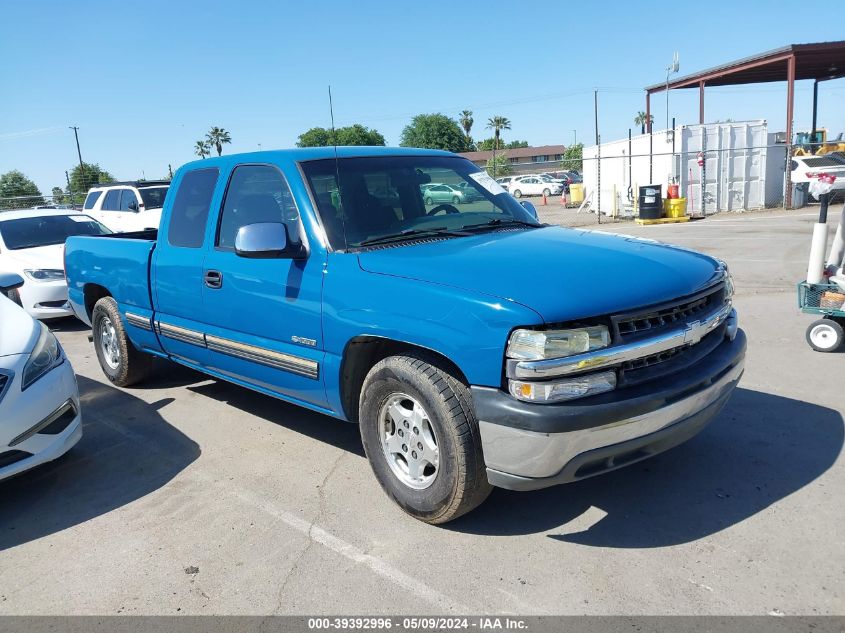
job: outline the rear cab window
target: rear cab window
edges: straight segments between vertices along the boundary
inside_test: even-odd
[[[171,211],[168,229],[168,242],[171,246],[187,248],[200,248],[203,244],[210,207],[219,175],[219,170],[215,168],[204,168],[190,171],[185,173],[177,190]]]
[[[88,210],[93,209],[97,201],[100,197],[103,191],[93,191],[89,192],[84,202],[83,209]]]

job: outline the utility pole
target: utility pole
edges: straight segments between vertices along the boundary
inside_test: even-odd
[[[171,164],[168,164],[169,176],[171,181],[173,178],[173,172]]]
[[[66,169],[65,172],[67,184],[71,207],[73,207],[74,203],[74,196],[69,177],[68,171]]]
[[[669,78],[670,74],[677,73],[679,70],[679,56],[677,52],[674,52],[672,64],[666,68],[666,128],[669,129]]]
[[[573,128],[573,145],[577,145],[577,130],[574,130]]]
[[[597,146],[599,143],[599,139],[598,116],[598,106],[597,95],[598,91],[594,89],[594,105],[595,127],[595,142]]]
[[[69,129],[72,129],[74,131],[77,149],[80,169],[80,175],[83,187],[84,188],[86,183],[85,178],[83,162],[81,157],[81,153],[79,141],[78,136],[78,126],[69,126]]]

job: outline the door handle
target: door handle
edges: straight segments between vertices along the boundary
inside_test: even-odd
[[[207,287],[214,289],[218,289],[222,287],[222,281],[223,277],[221,272],[214,270],[207,270],[204,275],[204,282]]]

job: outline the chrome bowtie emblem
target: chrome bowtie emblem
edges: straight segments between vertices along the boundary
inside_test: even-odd
[[[703,336],[705,328],[702,326],[700,321],[693,321],[687,325],[684,335],[684,343],[689,344],[695,344],[699,342]]]

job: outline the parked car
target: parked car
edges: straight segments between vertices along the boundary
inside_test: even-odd
[[[506,190],[508,190],[510,183],[516,178],[513,176],[507,176],[505,177],[497,178],[496,181],[498,183]]]
[[[24,281],[18,274],[0,273],[0,321],[3,329],[0,338],[0,481],[61,456],[77,443],[82,435],[80,402],[74,372],[58,341],[45,325],[37,321],[3,295],[23,285]]]
[[[482,199],[477,193],[474,187],[461,187],[445,184],[436,184],[425,188],[424,193],[424,204],[428,206],[444,203],[450,203],[454,205],[471,202]]]
[[[0,272],[14,272],[25,280],[21,288],[9,292],[9,298],[18,303],[32,316],[39,319],[68,316],[72,314],[68,302],[63,260],[65,239],[72,235],[97,235],[108,233],[108,229],[89,216],[70,210],[40,210],[11,211],[0,213]]]
[[[540,224],[526,202],[518,202],[470,161],[447,152],[397,148],[337,147],[265,152],[257,165],[254,154],[222,156],[190,163],[177,170],[158,230],[141,235],[69,238],[66,250],[69,297],[75,313],[93,328],[93,345],[105,376],[119,387],[143,382],[156,355],[324,414],[359,424],[365,451],[380,486],[404,511],[428,523],[444,523],[478,506],[494,486],[524,491],[584,479],[640,460],[685,441],[715,417],[736,386],[743,371],[746,344],[732,305],[733,285],[725,264],[705,255],[659,243]],[[432,176],[469,183],[481,200],[470,208],[424,206],[422,187]],[[401,210],[380,204],[368,187],[388,181],[401,195]],[[291,195],[296,207],[286,212],[277,205],[280,191]],[[519,264],[530,254],[532,268],[566,273],[535,275]]]
[[[564,187],[560,183],[549,181],[542,179],[538,176],[522,176],[517,178],[510,183],[509,191],[516,199],[526,195],[538,195],[553,196],[560,195]]]
[[[169,181],[126,181],[98,185],[90,189],[83,205],[83,210],[114,232],[133,232],[158,227],[163,206],[169,186]]]

